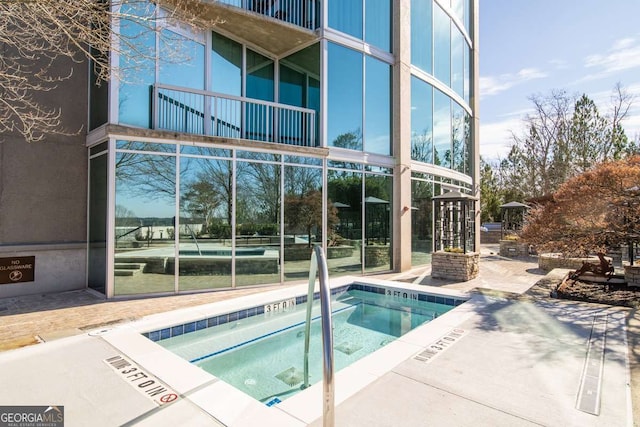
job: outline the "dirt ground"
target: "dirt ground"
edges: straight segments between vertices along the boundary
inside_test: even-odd
[[[625,284],[611,283],[595,283],[577,280],[567,279],[557,287],[557,298],[596,303],[635,308],[640,307],[640,288],[634,287],[629,287]]]

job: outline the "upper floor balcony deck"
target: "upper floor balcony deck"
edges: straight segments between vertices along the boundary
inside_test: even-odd
[[[167,130],[200,135],[243,139],[308,147],[316,147],[318,143],[316,119],[316,114],[314,110],[254,99],[160,84],[155,84],[153,88],[153,128],[157,130]]]
[[[215,22],[215,27],[223,30],[239,39],[279,56],[318,39],[314,29],[319,28],[319,21],[320,3],[316,0],[201,0],[191,2],[181,6],[192,9],[193,13],[207,22]],[[175,5],[181,0],[161,0],[167,6]]]

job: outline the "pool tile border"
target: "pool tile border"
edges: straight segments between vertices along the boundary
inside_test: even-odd
[[[182,324],[142,333],[143,336],[155,342],[227,323],[254,316],[264,314],[264,304],[262,305],[253,307],[202,319]],[[357,290],[379,294],[386,294],[386,287],[355,282],[353,283],[341,286],[331,289],[331,295],[339,294],[352,290]],[[455,307],[465,302],[466,299],[435,295],[429,293],[410,291],[417,296],[419,301],[436,303]],[[307,302],[307,295],[295,296],[296,304],[303,304]],[[319,292],[314,292],[313,300],[319,299]]]

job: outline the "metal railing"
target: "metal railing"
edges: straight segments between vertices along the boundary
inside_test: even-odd
[[[326,259],[321,246],[315,246],[311,257],[310,266],[305,329],[304,366],[304,380],[302,388],[309,387],[309,365],[308,358],[310,339],[311,311],[312,311],[316,274],[318,274],[321,312],[322,346],[323,352],[323,426],[330,427],[334,426],[335,421],[334,406],[334,367],[332,315],[328,274]]]
[[[310,147],[316,147],[316,115],[314,110],[266,101],[162,84],[155,84],[153,88],[153,128],[157,129],[219,137],[248,139],[252,140]]]
[[[318,19],[319,1],[315,0],[219,0],[220,3],[226,4],[275,18],[307,29],[314,30],[319,26]]]

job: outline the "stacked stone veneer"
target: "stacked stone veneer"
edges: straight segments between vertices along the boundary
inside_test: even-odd
[[[562,254],[556,253],[546,253],[544,254],[540,254],[538,258],[538,264],[539,268],[546,271],[550,271],[556,268],[561,268],[577,270],[581,268],[584,262],[599,264],[599,260],[597,256],[583,257],[563,257]],[[610,261],[611,261],[611,257],[604,257]]]
[[[525,257],[529,255],[529,245],[525,243],[519,241],[513,240],[500,240],[500,255],[506,257]]]
[[[624,268],[625,276],[625,280],[628,286],[640,287],[640,265],[635,264],[633,265],[625,265]]]
[[[434,278],[451,279],[452,280],[467,281],[477,277],[479,270],[479,253],[474,252],[464,254],[440,251],[432,253],[432,269],[431,276]]]

